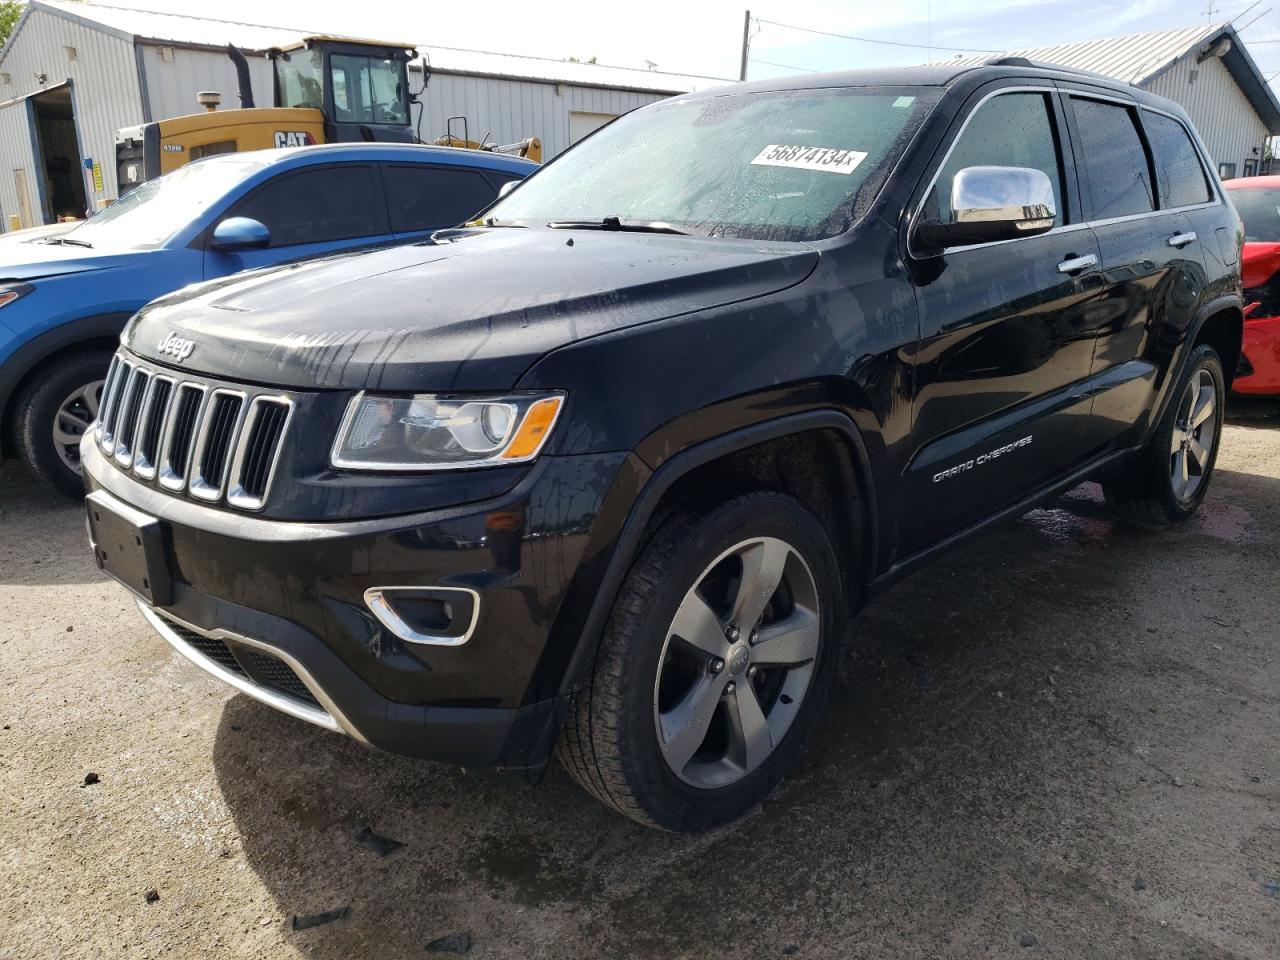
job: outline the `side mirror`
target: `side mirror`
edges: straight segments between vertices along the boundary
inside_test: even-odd
[[[500,187],[498,193],[498,198],[500,199],[508,195],[521,182],[518,180],[510,180],[503,183]]]
[[[996,166],[966,167],[955,174],[951,187],[951,219],[947,221],[925,221],[917,226],[916,237],[926,247],[937,249],[1038,235],[1052,228],[1056,214],[1052,182],[1043,171],[1031,168]]]
[[[210,245],[213,249],[226,252],[265,247],[270,243],[270,233],[267,227],[255,219],[244,217],[232,217],[219,222],[213,232]]]

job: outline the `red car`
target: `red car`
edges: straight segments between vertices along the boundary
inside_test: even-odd
[[[1245,394],[1280,394],[1280,176],[1272,175],[1229,180],[1223,184],[1244,224],[1245,242],[1243,250],[1242,277],[1245,289],[1246,317],[1244,328],[1243,350],[1246,366],[1233,382],[1232,390]]]

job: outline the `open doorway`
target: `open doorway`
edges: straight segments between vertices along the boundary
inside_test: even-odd
[[[79,148],[79,142],[70,85],[64,84],[30,97],[33,123],[36,135],[36,152],[37,174],[44,185],[41,198],[45,223],[52,223],[61,218],[81,219],[87,215],[88,206]]]

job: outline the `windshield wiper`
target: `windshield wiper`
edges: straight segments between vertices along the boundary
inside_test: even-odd
[[[52,244],[56,244],[77,246],[91,249],[93,246],[90,242],[65,236],[44,237],[44,242]]]
[[[624,221],[616,216],[607,216],[597,221],[552,221],[546,225],[553,229],[589,229],[609,231],[654,233],[688,235],[687,232],[676,228],[667,223],[659,221]]]

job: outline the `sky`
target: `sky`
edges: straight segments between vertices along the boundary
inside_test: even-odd
[[[943,47],[1006,50],[1187,26],[1235,18],[1237,29],[1261,14],[1241,35],[1266,74],[1280,71],[1280,0],[1240,0],[1209,4],[1204,0],[802,0],[748,0],[753,18],[749,79],[759,79],[800,72],[929,62],[954,55]],[[597,57],[600,63],[641,68],[652,62],[661,71],[737,79],[746,4],[741,0],[650,0],[636,5],[583,0],[542,0],[536,3],[489,0],[483,3],[444,3],[439,0],[368,0],[364,4],[320,0],[102,0],[107,3],[418,44],[436,44],[563,59]],[[782,23],[887,42],[876,43],[824,37],[778,25]]]

